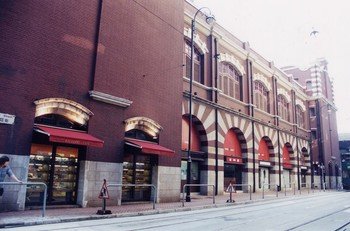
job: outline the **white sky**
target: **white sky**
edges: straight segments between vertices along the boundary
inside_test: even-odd
[[[280,67],[290,65],[301,66],[305,66],[311,62],[316,58],[324,57],[328,62],[328,66],[330,77],[334,79],[335,103],[338,109],[337,113],[338,133],[350,133],[350,89],[348,86],[350,82],[350,76],[347,70],[350,65],[350,60],[347,60],[347,54],[350,58],[350,2],[345,0],[270,0],[193,0],[194,5],[198,7],[208,7],[215,16],[218,23],[242,41],[248,41],[253,49],[268,60],[274,61],[276,67]],[[313,29],[319,31],[317,36],[310,37],[310,33]]]

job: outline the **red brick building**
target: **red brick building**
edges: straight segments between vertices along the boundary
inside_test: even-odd
[[[84,206],[100,204],[98,196],[103,179],[116,183],[152,183],[158,187],[157,197],[158,201],[170,201],[178,197],[180,173],[181,115],[182,86],[183,14],[183,1],[108,1],[60,1],[1,1],[0,6],[1,27],[0,62],[0,113],[16,116],[13,124],[0,124],[0,153],[9,155],[13,169],[20,179],[31,181],[42,181],[48,184],[49,189],[48,204],[78,204]],[[12,187],[5,190],[2,209],[21,209],[26,204],[35,204],[43,197],[39,189],[25,189],[25,187]],[[120,203],[120,200],[143,200],[155,196],[149,188],[123,188],[122,192],[110,189],[111,203]],[[144,144],[132,139],[125,141],[126,137],[142,139]],[[151,150],[142,147],[151,144]],[[166,181],[170,177],[172,182]]]
[[[313,99],[304,86],[253,50],[248,43],[241,41],[218,24],[207,25],[202,14],[198,14],[194,42],[193,111],[189,113],[189,80],[191,21],[198,9],[184,0],[146,1],[109,0],[73,1],[1,1],[0,6],[0,54],[0,118],[10,118],[5,122],[0,120],[0,155],[7,154],[11,159],[11,167],[21,180],[44,182],[48,185],[48,204],[77,204],[83,206],[92,206],[101,204],[98,195],[104,178],[109,182],[127,184],[154,184],[157,188],[156,194],[147,187],[110,188],[110,203],[118,204],[122,201],[148,200],[155,197],[158,202],[177,201],[183,185],[186,181],[188,144],[188,130],[192,131],[190,152],[192,160],[191,182],[215,185],[218,194],[222,194],[229,181],[239,184],[238,190],[247,191],[249,184],[255,192],[264,189],[275,190],[279,186],[304,188],[312,184],[312,158],[316,151],[311,148],[311,140],[309,108]],[[6,187],[1,209],[22,209],[26,206],[39,203],[43,196],[40,188]],[[207,194],[212,192],[204,188],[192,190]],[[190,114],[194,123],[189,127]]]

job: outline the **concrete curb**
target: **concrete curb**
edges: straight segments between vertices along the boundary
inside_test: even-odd
[[[277,197],[273,198],[257,199],[255,200],[238,202],[232,203],[204,205],[189,207],[181,207],[170,209],[158,209],[139,212],[135,212],[103,215],[92,215],[76,217],[51,218],[45,217],[40,217],[32,218],[37,220],[17,222],[6,222],[0,223],[0,228],[5,228],[18,227],[39,225],[48,224],[52,224],[64,222],[75,222],[89,220],[94,220],[114,218],[130,217],[139,216],[160,214],[180,212],[202,210],[204,209],[230,207],[232,206],[245,205],[252,204],[262,202],[268,202],[272,200],[276,200],[279,201],[285,199],[290,199],[290,197]],[[299,199],[296,196],[295,199]]]

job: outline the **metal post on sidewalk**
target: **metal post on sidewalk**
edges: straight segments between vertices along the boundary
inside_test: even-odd
[[[252,189],[251,191],[252,186],[250,184],[249,187],[250,200],[252,200]]]
[[[296,194],[296,190],[295,183],[293,183],[293,187],[294,195]]]
[[[284,186],[285,191],[284,189],[285,193],[285,197],[287,195],[286,192],[286,183]]]
[[[262,199],[264,199],[264,183],[262,186]]]

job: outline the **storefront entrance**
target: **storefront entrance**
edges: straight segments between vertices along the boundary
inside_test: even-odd
[[[123,173],[122,184],[152,184],[152,165],[156,162],[156,158],[149,155],[140,155],[134,154],[136,155],[129,154],[124,158],[123,167]],[[151,196],[151,187],[123,187],[122,192],[122,201],[126,202],[129,201],[149,201]]]
[[[72,204],[76,203],[78,171],[78,148],[65,146],[54,144],[50,145],[46,144],[42,144],[32,143],[30,157],[28,176],[28,181],[35,182],[42,182],[46,183],[48,187],[47,204]],[[41,203],[43,198],[43,192],[42,187],[37,186],[27,188],[26,205],[36,205]]]
[[[243,166],[241,165],[229,164],[225,163],[224,166],[224,184],[225,190],[231,181],[233,185],[234,184],[242,184],[242,170]],[[235,186],[235,189],[238,190],[242,190],[242,186]]]
[[[259,172],[259,188],[262,188],[264,184],[264,188],[267,189],[265,188],[270,188],[270,175],[269,170],[270,172],[269,168],[265,167],[260,167]]]

